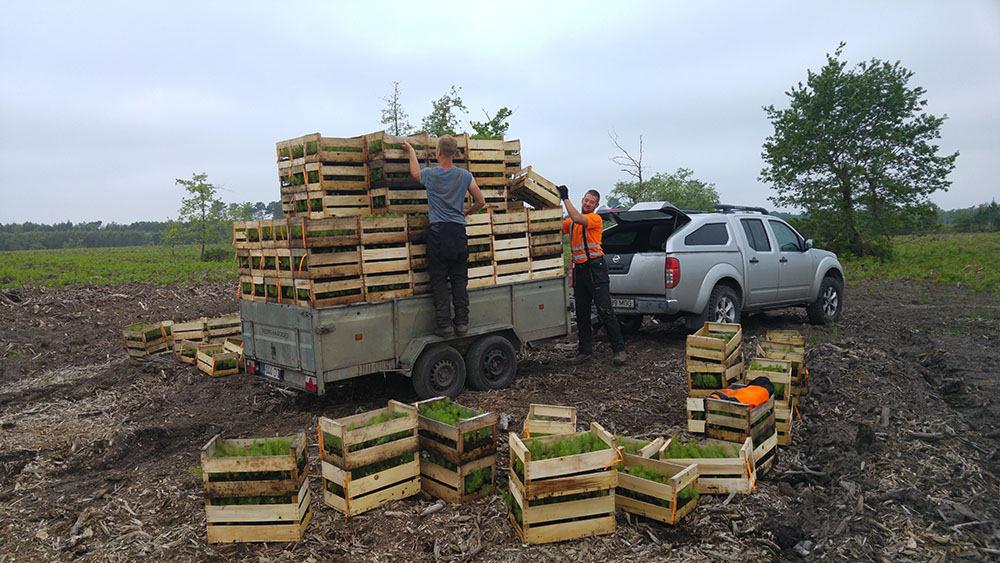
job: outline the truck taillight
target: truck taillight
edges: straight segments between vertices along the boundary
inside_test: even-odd
[[[680,270],[679,261],[675,258],[665,258],[664,279],[665,288],[673,288],[677,286],[680,280]]]

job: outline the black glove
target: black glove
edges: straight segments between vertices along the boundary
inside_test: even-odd
[[[569,194],[567,186],[563,185],[561,185],[557,187],[559,193],[560,201],[564,200],[569,199]]]

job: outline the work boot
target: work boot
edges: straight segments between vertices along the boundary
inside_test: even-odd
[[[573,365],[581,365],[587,363],[591,360],[591,354],[580,353],[569,361]]]
[[[450,337],[455,335],[455,331],[453,327],[449,325],[450,326],[439,327],[435,329],[434,334],[440,337],[445,338]]]
[[[468,326],[465,324],[457,324],[454,329],[456,336],[462,337],[466,335],[468,331]]]
[[[617,366],[621,366],[625,365],[627,357],[626,358],[626,353],[624,350],[618,352],[614,355],[612,360],[613,364]]]

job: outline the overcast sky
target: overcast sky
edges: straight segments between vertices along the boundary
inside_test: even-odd
[[[930,198],[945,209],[973,206],[997,198],[1000,173],[1000,4],[997,0],[789,2],[606,2],[355,2],[47,2],[5,2],[0,23],[0,223],[163,220],[176,217],[183,191],[173,180],[205,172],[226,202],[279,200],[274,142],[318,131],[327,136],[355,136],[380,130],[379,115],[394,80],[400,83],[404,108],[414,126],[454,84],[469,110],[462,125],[504,105],[515,110],[507,138],[521,139],[523,163],[552,181],[569,185],[574,201],[591,187],[605,194],[626,175],[608,159],[616,154],[609,131],[634,152],[642,134],[646,175],[690,167],[697,179],[715,184],[723,202],[771,207],[770,187],[759,182],[762,143],[773,130],[761,106],[788,107],[786,92],[844,42],[843,58],[851,65],[873,58],[896,61],[915,73],[909,85],[925,87],[928,112],[949,117],[942,127],[941,154],[960,151],[950,190]]]

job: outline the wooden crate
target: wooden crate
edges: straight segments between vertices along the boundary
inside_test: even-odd
[[[200,345],[196,354],[197,364],[198,369],[203,372],[212,377],[220,377],[239,373],[239,366],[240,354],[228,351],[223,344],[208,343]],[[222,362],[231,363],[231,366],[224,366]]]
[[[797,398],[808,394],[808,370],[806,366],[804,346],[764,340],[759,342],[756,351],[756,356],[771,359],[786,360],[792,363],[792,379],[793,395]]]
[[[796,330],[768,330],[766,333],[766,340],[772,342],[787,344],[802,347],[804,348],[805,338]]]
[[[638,455],[644,458],[653,458],[666,441],[662,437],[658,437],[650,441],[646,441],[620,435],[616,437],[619,448],[624,454],[628,452],[629,446],[633,446],[639,453],[631,455]]]
[[[223,344],[225,351],[238,354],[238,364],[237,362],[238,369],[243,370],[244,368],[243,341],[242,336],[237,336],[233,337],[227,337]]]
[[[395,136],[383,131],[379,131],[364,136],[367,161],[380,160],[408,160],[409,156],[408,152],[403,144],[404,139],[413,146],[419,161],[424,162],[432,155],[437,143],[431,149],[429,135],[425,133],[407,136]],[[460,140],[458,135],[455,140]]]
[[[209,319],[206,322],[206,328],[209,340],[223,342],[230,337],[239,336],[242,334],[241,316],[237,313],[235,314]]]
[[[495,188],[503,194],[502,199],[506,199],[507,169],[504,141],[497,139],[470,139],[468,157],[469,170],[475,178],[479,186],[491,191]]]
[[[407,219],[403,217],[394,218],[374,217],[360,219],[361,241],[361,267],[366,301],[376,301],[412,295],[412,274],[410,264],[410,252],[407,231]]]
[[[716,323],[706,322],[702,328],[687,337],[686,346],[686,354],[688,361],[712,362],[717,363],[727,363],[733,360],[733,353],[739,350],[742,344],[742,330],[739,324]],[[710,334],[716,334],[729,335],[729,340],[725,340],[708,336]]]
[[[175,341],[179,340],[183,340],[191,342],[206,342],[208,333],[207,328],[207,318],[203,317],[200,319],[173,324],[172,331],[173,337]]]
[[[172,322],[165,327],[163,322],[147,324],[138,324],[123,329],[123,334],[126,351],[129,357],[136,358],[170,349],[172,345]]]
[[[201,463],[205,502],[207,536],[210,543],[253,542],[279,542],[300,541],[312,516],[311,503],[308,481],[308,460],[306,451],[305,433],[284,438],[293,440],[288,455],[224,457],[217,456],[223,446],[251,447],[255,439],[223,440],[220,434],[212,438],[201,450]],[[264,504],[242,504],[255,497],[282,497],[281,502]]]
[[[672,525],[677,523],[694,509],[697,503],[696,496],[685,501],[678,499],[678,493],[689,486],[696,491],[699,478],[698,464],[680,464],[675,462],[656,460],[630,454],[623,454],[623,461],[618,464],[617,486],[615,492],[615,507],[630,513],[639,515]],[[669,478],[669,484],[630,474],[627,470],[636,465],[650,471],[655,471]]]
[[[707,437],[733,442],[743,442],[748,436],[757,444],[774,433],[774,397],[770,397],[767,402],[753,408],[745,404],[709,397],[704,399],[706,430]]]
[[[197,365],[197,354],[198,348],[204,343],[184,340],[174,340],[173,349],[178,359],[182,362],[194,365]]]
[[[538,209],[557,208],[561,206],[561,201],[559,197],[558,187],[535,172],[530,166],[522,170],[518,171],[510,181],[509,193],[511,197],[516,198],[529,204]]]
[[[778,449],[778,437],[777,432],[774,432],[755,447],[754,454],[755,466],[758,476],[766,475],[776,462]]]
[[[293,139],[276,142],[277,160],[279,167],[310,162],[361,163],[365,161],[364,138],[359,136],[350,138],[324,137],[318,132]]]
[[[793,412],[791,408],[778,406],[776,404],[775,411],[775,427],[777,435],[777,441],[778,445],[786,447],[791,443],[792,428],[794,421]]]
[[[744,383],[748,384],[753,380],[759,377],[766,377],[774,386],[774,399],[776,407],[789,408],[792,398],[791,362],[785,360],[756,357],[749,362],[744,378]]]
[[[323,475],[324,503],[347,516],[353,516],[375,508],[390,501],[408,497],[419,493],[421,489],[417,408],[391,399],[384,408],[338,419],[320,418],[318,428]],[[367,422],[378,416],[393,416],[401,412],[403,416],[368,426],[353,427]],[[381,470],[377,464],[387,464],[401,457],[409,459]],[[375,443],[381,438],[396,438],[381,444]]]
[[[507,178],[512,177],[520,171],[522,162],[521,153],[520,140],[507,140],[503,141],[504,157]]]
[[[493,258],[497,284],[531,279],[531,272],[527,214],[526,210],[498,214],[493,214],[492,221],[493,245]]]
[[[494,492],[497,436],[496,430],[497,418],[496,413],[482,413],[474,417],[460,420],[456,426],[446,424],[418,414],[419,443],[421,452],[420,469],[422,490],[433,496],[454,503],[464,503],[484,498]],[[470,492],[466,490],[466,477],[485,468],[489,469],[490,479],[489,488]],[[479,444],[467,443],[466,436],[475,432],[481,432],[488,435]],[[445,399],[439,397],[415,403],[415,407],[430,406]]]
[[[748,438],[740,445],[727,442],[710,440],[706,442],[713,442],[739,449],[735,457],[717,458],[671,458],[667,455],[671,442],[675,439],[671,438],[664,443],[657,454],[657,458],[681,465],[697,464],[698,472],[697,490],[703,494],[728,494],[733,493],[748,494],[754,491],[757,474],[752,440]]]
[[[709,396],[714,391],[725,388],[734,383],[742,382],[744,365],[741,349],[737,348],[733,352],[730,358],[724,363],[702,362],[689,359],[686,364],[686,368],[689,396],[701,398]],[[709,374],[717,378],[718,382],[709,383],[698,380],[705,377],[696,374]]]
[[[577,408],[575,407],[541,404],[530,404],[528,413],[523,425],[523,430],[526,440],[534,436],[558,434],[568,434],[576,432],[577,416]]]
[[[596,423],[592,423],[589,432],[609,445],[609,449],[551,459],[533,461],[525,443],[514,433],[509,435],[510,453],[509,488],[511,499],[510,520],[524,543],[548,543],[615,532],[615,498],[614,489],[617,483],[617,472],[612,470],[619,457],[614,436],[609,433]],[[530,439],[548,442],[572,438],[578,433],[554,435]],[[547,498],[549,503],[532,506],[531,502],[546,502]],[[518,463],[523,467],[520,475],[517,469]]]
[[[372,213],[379,214],[410,214],[417,213],[428,214],[429,210],[426,188],[417,182],[411,181],[402,186],[396,187],[385,187],[373,188],[370,193]]]

